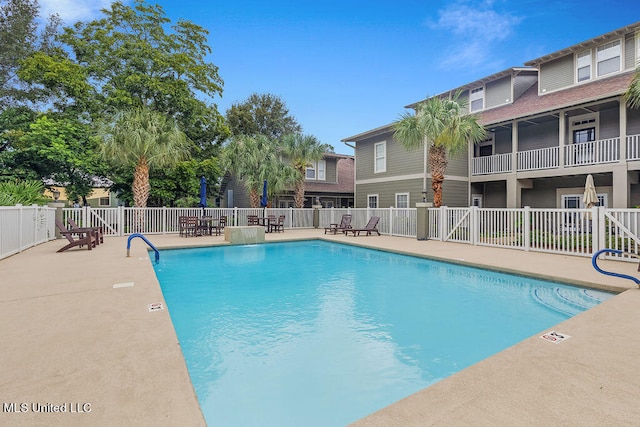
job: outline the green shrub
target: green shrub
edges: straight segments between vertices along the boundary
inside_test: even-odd
[[[51,201],[51,200],[43,195],[45,188],[41,181],[6,181],[4,182],[0,182],[0,206],[13,206],[17,204],[28,206],[28,205],[37,204],[41,205]]]

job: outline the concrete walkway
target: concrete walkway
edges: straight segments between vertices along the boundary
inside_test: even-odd
[[[181,350],[167,310],[149,312],[148,305],[164,301],[143,241],[135,238],[130,257],[126,257],[126,237],[112,237],[93,251],[76,249],[56,254],[63,241],[53,241],[0,261],[0,332],[3,340],[0,355],[0,425],[93,426],[133,425],[140,426],[176,425],[197,426],[205,424],[183,360]],[[640,354],[640,293],[630,281],[602,275],[592,269],[589,258],[563,256],[385,236],[326,236],[319,230],[288,231],[267,235],[267,241],[320,238],[503,270],[623,292],[610,300],[553,328],[572,337],[561,344],[552,344],[535,336],[355,423],[359,426],[462,425],[639,425],[640,370],[635,362]],[[176,235],[149,236],[150,240],[160,248],[225,244],[222,237],[181,238]],[[602,261],[602,267],[637,277],[637,263]]]

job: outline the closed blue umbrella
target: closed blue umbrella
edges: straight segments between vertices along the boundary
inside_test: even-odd
[[[263,187],[263,191],[260,203],[261,203],[261,207],[266,207],[268,203],[267,188],[267,180],[264,180]]]
[[[207,185],[206,180],[204,176],[202,176],[200,180],[200,201],[199,206],[203,208],[203,209],[207,207],[207,198],[206,187]]]

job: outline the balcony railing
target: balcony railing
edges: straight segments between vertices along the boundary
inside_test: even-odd
[[[640,135],[630,135],[632,136],[627,136],[626,141],[626,151],[627,157],[626,155],[627,160],[640,160]]]
[[[568,145],[564,145],[564,167],[571,167],[602,164],[618,162],[621,158],[620,149],[621,140],[618,137]],[[560,160],[560,146],[517,152],[517,171],[527,171],[558,168],[562,166]],[[479,157],[473,157],[472,162],[472,175],[476,176],[511,172],[511,153]],[[626,137],[626,161],[640,160],[640,135],[631,135]]]
[[[489,156],[477,157],[473,158],[472,167],[472,175],[478,175],[502,173],[510,172],[512,169],[511,163],[512,153],[507,153],[505,154],[500,154]]]
[[[559,146],[547,148],[517,152],[517,165],[518,171],[537,170],[555,168],[559,167]]]
[[[619,151],[620,138],[612,138],[608,139],[565,145],[565,166],[580,166],[607,163],[616,162],[620,160],[620,149]]]

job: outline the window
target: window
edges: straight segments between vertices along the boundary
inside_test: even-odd
[[[326,162],[325,160],[321,160],[317,162],[318,181],[319,180],[326,180]]]
[[[374,173],[386,172],[386,142],[382,142],[374,144]]]
[[[584,209],[585,207],[582,201],[583,194],[570,194],[566,195],[562,195],[562,208],[567,209]],[[608,193],[597,193],[598,202],[597,206],[607,207],[608,201]]]
[[[295,202],[292,200],[288,200],[284,199],[286,200],[279,200],[278,205],[279,208],[295,208]]]
[[[489,156],[493,155],[493,151],[494,145],[493,134],[490,139],[477,143],[475,147],[476,155],[476,157],[480,157]]]
[[[326,160],[321,160],[319,161],[310,163],[307,167],[305,173],[305,178],[308,180],[326,180]]]
[[[571,130],[573,137],[572,143],[583,143],[597,140],[597,116],[593,115],[587,115],[572,118],[571,123]]]
[[[110,198],[108,197],[100,197],[99,200],[99,206],[110,206]]]
[[[618,40],[606,44],[597,48],[596,60],[597,64],[597,75],[601,76],[619,71],[621,63],[621,49],[620,40]]]
[[[409,193],[396,193],[395,197],[396,203],[396,208],[408,208],[409,206]]]
[[[591,79],[591,51],[586,51],[579,54],[577,58],[577,81],[579,82]]]
[[[582,143],[586,142],[595,141],[595,127],[584,129],[578,130],[574,130],[573,135],[573,143]]]
[[[316,171],[314,165],[308,165],[306,169],[305,178],[308,180],[315,180],[316,178]]]
[[[484,108],[484,90],[481,86],[481,88],[477,88],[471,91],[470,100],[470,111],[475,111],[480,110]]]
[[[578,144],[571,149],[573,158],[569,160],[573,165],[589,164],[594,161],[594,155],[595,145],[592,143],[598,139],[597,114],[592,114],[588,115],[578,116],[572,118],[570,124],[570,128],[573,144]]]
[[[377,208],[378,206],[378,196],[377,194],[375,195],[369,195],[367,196],[368,202],[367,206],[370,208]]]

